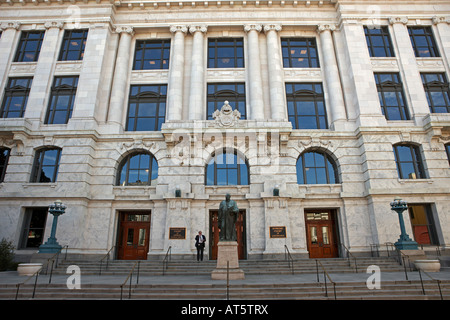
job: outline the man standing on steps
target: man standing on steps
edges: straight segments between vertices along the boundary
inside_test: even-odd
[[[198,235],[195,238],[196,241],[195,246],[197,249],[197,261],[203,261],[203,253],[205,246],[206,238],[203,234],[202,236],[202,231],[199,231]]]

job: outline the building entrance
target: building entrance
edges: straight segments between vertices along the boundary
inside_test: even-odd
[[[338,256],[337,243],[337,236],[335,218],[335,210],[307,210],[305,214],[307,240],[307,244],[310,258],[333,258]]]
[[[149,249],[150,225],[150,211],[146,212],[120,212],[120,219],[118,243],[118,259],[125,260],[146,260]]]
[[[210,224],[209,247],[209,255],[211,260],[217,260],[218,247],[217,245],[219,241],[218,215],[218,210],[210,210]],[[242,260],[242,259],[246,259],[246,241],[245,220],[246,210],[240,209],[238,219],[236,223],[236,231],[238,247],[238,258]]]

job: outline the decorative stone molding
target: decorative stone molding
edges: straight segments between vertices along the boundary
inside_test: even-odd
[[[129,26],[116,26],[114,30],[115,32],[119,34],[124,32],[130,34],[132,36],[134,34],[134,30],[133,27]]]
[[[432,19],[432,23],[436,25],[440,23],[450,23],[450,20],[446,18],[448,17],[442,16],[434,16]]]
[[[336,30],[336,25],[332,24],[321,24],[319,25],[318,26],[317,30],[320,34],[321,33],[325,31],[329,31],[331,32]]]
[[[48,21],[47,23],[46,21],[44,25],[45,29],[55,28],[62,29],[64,25],[64,22],[56,21]]]
[[[249,32],[253,30],[257,30],[255,31],[260,32],[262,29],[262,25],[260,24],[245,24],[244,26],[244,30],[245,32]]]
[[[12,21],[14,22],[5,22],[1,24],[0,28],[1,30],[12,29],[18,30],[20,27],[21,23],[16,21]]]
[[[282,29],[282,28],[281,24],[266,24],[268,25],[264,25],[264,32],[266,33],[273,30],[277,32],[281,31]]]
[[[212,114],[213,119],[215,119],[217,125],[221,127],[231,127],[236,125],[239,120],[241,116],[240,112],[237,109],[233,110],[228,101],[225,101],[224,104],[220,110],[221,111],[217,110]]]
[[[179,31],[180,31],[185,34],[187,33],[188,29],[186,25],[173,25],[171,26],[170,27],[170,31],[171,33],[175,33]]]
[[[193,34],[198,31],[203,32],[201,33],[206,33],[207,31],[207,26],[205,25],[194,25],[189,27],[189,31],[192,35]]]
[[[408,18],[406,17],[390,17],[389,20],[389,24],[394,25],[392,24],[401,23],[405,25],[408,23]]]

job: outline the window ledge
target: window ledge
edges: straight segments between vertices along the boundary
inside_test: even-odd
[[[420,182],[425,183],[431,184],[435,181],[431,179],[402,179],[398,178],[398,182],[401,184],[416,183]]]
[[[44,187],[55,188],[57,185],[57,183],[35,183],[29,182],[31,183],[26,183],[22,184],[22,187],[25,189],[29,187]]]

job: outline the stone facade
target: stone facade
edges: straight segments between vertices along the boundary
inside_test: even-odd
[[[411,204],[427,204],[431,207],[438,245],[450,243],[450,171],[445,146],[450,141],[450,113],[430,113],[420,73],[431,72],[450,74],[450,5],[448,1],[372,1],[370,7],[354,0],[268,1],[124,1],[62,1],[0,0],[0,91],[3,96],[9,77],[34,77],[23,118],[0,118],[0,147],[11,149],[4,180],[0,185],[0,237],[11,239],[22,253],[36,252],[21,247],[27,209],[45,207],[58,198],[67,206],[66,214],[59,218],[57,237],[60,244],[68,245],[70,253],[102,255],[118,242],[120,211],[151,211],[151,225],[148,255],[150,259],[162,257],[171,245],[173,254],[191,256],[195,255],[194,238],[198,230],[203,230],[209,242],[210,210],[216,209],[226,193],[230,193],[240,208],[246,210],[245,235],[246,258],[284,254],[285,244],[294,255],[308,256],[305,209],[332,209],[336,213],[338,242],[356,253],[370,254],[370,245],[396,241],[399,233],[398,221],[389,204],[397,195]],[[322,82],[329,129],[294,129],[288,120],[285,84],[293,82]],[[167,111],[161,131],[126,131],[130,85],[167,84]],[[247,117],[225,127],[205,117],[207,84],[218,82],[245,82]],[[238,152],[248,161],[250,185],[205,186],[206,166],[215,152],[224,148]],[[388,121],[382,113],[373,72],[397,72],[401,76],[410,120]],[[340,184],[298,184],[296,164],[300,155],[306,150],[323,150],[336,161]],[[148,150],[158,161],[158,184],[145,186],[121,186],[116,183],[120,161],[136,150]],[[79,75],[72,116],[67,124],[44,124],[50,91],[54,76]],[[244,39],[245,68],[207,68],[208,38],[239,37]],[[319,68],[284,68],[282,62],[281,37],[310,37],[316,39],[320,64]],[[169,70],[132,70],[135,42],[143,39],[171,39]],[[419,146],[427,176],[423,179],[399,179],[392,146],[405,142]],[[56,183],[29,182],[37,149],[46,146],[60,147],[62,151]],[[363,26],[387,25],[395,53],[395,57],[381,58],[369,57]],[[410,26],[430,26],[441,56],[428,58],[415,58],[408,33]],[[58,61],[64,30],[89,29],[82,61]],[[21,31],[46,30],[37,62],[13,62]],[[186,240],[169,239],[170,227],[186,228]],[[270,238],[269,226],[286,226],[286,238]],[[409,216],[405,215],[408,234],[413,234]],[[45,239],[50,233],[51,221],[46,222]],[[280,196],[272,195],[275,186],[279,186]],[[181,189],[181,197],[174,197],[177,186]],[[339,245],[339,255],[345,255]]]

